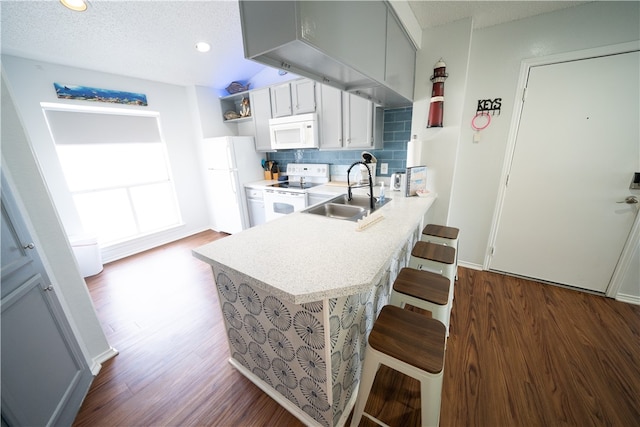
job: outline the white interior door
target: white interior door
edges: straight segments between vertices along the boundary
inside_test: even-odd
[[[637,212],[637,205],[617,203],[632,194],[629,188],[634,172],[640,171],[639,108],[640,56],[638,52],[627,53],[534,67],[530,68],[526,99],[524,103],[513,157],[490,262],[491,269],[601,292],[605,292]]]

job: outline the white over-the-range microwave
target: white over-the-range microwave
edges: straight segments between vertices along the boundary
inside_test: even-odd
[[[315,113],[309,113],[271,119],[269,120],[271,144],[271,148],[276,150],[283,149],[296,149],[319,148],[317,116]]]

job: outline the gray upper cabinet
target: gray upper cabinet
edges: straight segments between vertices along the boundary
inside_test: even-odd
[[[324,85],[320,85],[319,98],[319,122],[320,138],[319,149],[339,149],[343,148],[343,124],[342,101],[343,92],[331,86]]]
[[[316,104],[315,81],[307,79],[302,79],[271,87],[271,107],[273,118],[306,113],[316,112]]]
[[[270,88],[271,104],[271,109],[273,118],[289,116],[292,115],[291,91],[289,82],[281,85],[275,86]]]
[[[245,57],[279,69],[283,69],[348,92],[354,92],[386,107],[408,106],[412,103],[415,68],[415,48],[396,19],[395,14],[383,0],[373,1],[240,1],[240,9]]]
[[[255,128],[255,139],[256,151],[272,151],[270,139],[269,120],[272,118],[271,113],[271,102],[270,89],[266,88],[254,90],[250,90],[250,97],[253,121]]]
[[[327,55],[341,63],[348,64],[355,70],[375,80],[384,81],[385,57],[385,33],[387,8],[383,2],[369,1],[303,1],[299,3],[299,13],[301,38],[311,45],[324,51]]]
[[[316,112],[316,82],[309,79],[295,80],[291,84],[291,97],[293,114],[302,114]]]
[[[350,149],[357,148],[371,148],[373,145],[373,117],[374,107],[372,102],[358,96],[351,94],[346,94],[343,98],[343,119],[345,147]]]
[[[387,16],[387,26],[385,83],[401,95],[409,99],[413,99],[414,90],[415,70],[416,52],[411,43],[394,14],[389,12]]]
[[[372,102],[355,94],[347,93],[325,85],[321,85],[319,111],[320,135],[320,149],[329,149],[333,150],[344,149],[377,149],[382,148],[383,138],[383,109]]]

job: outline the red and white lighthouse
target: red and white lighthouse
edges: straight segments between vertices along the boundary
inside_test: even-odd
[[[441,58],[434,66],[434,73],[430,79],[433,84],[432,90],[432,94],[430,102],[430,107],[427,127],[443,127],[443,113],[444,91],[444,82],[448,76],[446,72],[446,65]]]

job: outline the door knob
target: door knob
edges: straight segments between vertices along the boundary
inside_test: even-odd
[[[622,201],[618,201],[617,203],[636,204],[639,202],[637,197],[635,196],[628,196]]]

